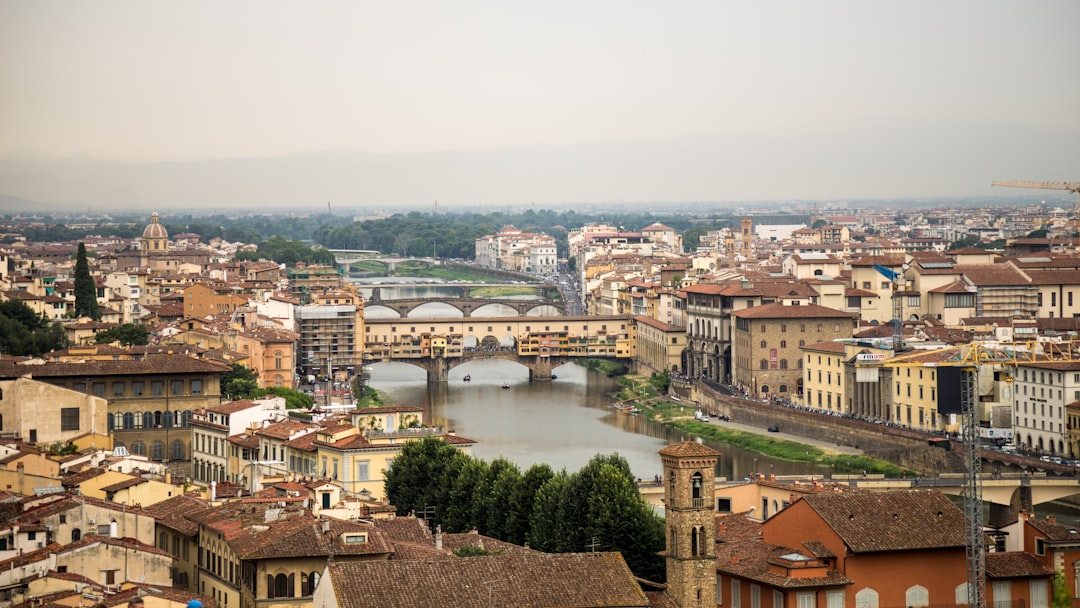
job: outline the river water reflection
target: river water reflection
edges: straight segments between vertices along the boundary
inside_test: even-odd
[[[429,423],[455,430],[457,434],[477,441],[472,454],[487,461],[502,456],[516,463],[523,470],[536,463],[546,463],[556,470],[578,471],[593,455],[616,452],[626,458],[635,475],[646,480],[662,472],[658,451],[667,445],[689,438],[680,432],[640,416],[631,416],[611,408],[614,380],[571,363],[555,369],[557,379],[550,382],[529,382],[527,368],[509,361],[477,361],[451,369],[449,383],[428,385],[423,369],[402,363],[380,363],[372,366],[371,386],[381,392],[388,403],[424,406]],[[721,452],[716,474],[728,478],[741,478],[756,470],[761,473],[828,475],[828,471],[805,464],[780,461],[724,444],[705,442]],[[472,377],[470,382],[462,381],[466,373]],[[504,382],[511,384],[509,389],[500,388]]]

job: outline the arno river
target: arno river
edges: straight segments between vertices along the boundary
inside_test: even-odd
[[[508,361],[477,361],[452,369],[448,383],[427,385],[423,369],[402,363],[383,363],[372,366],[371,386],[379,391],[388,403],[424,406],[427,423],[452,429],[459,435],[478,441],[471,453],[487,461],[502,456],[518,464],[522,471],[535,463],[546,463],[556,470],[578,471],[593,455],[616,452],[627,459],[635,475],[647,481],[662,471],[657,451],[671,443],[688,438],[681,433],[640,416],[626,414],[611,407],[614,380],[569,363],[554,370],[558,378],[550,382],[529,382],[527,368]],[[804,464],[781,461],[722,444],[708,443],[721,452],[717,475],[740,479],[753,470],[767,474],[822,474],[822,470]],[[465,374],[471,375],[471,382],[462,381]],[[686,408],[686,415],[693,415],[693,409]],[[507,381],[511,388],[500,388]]]

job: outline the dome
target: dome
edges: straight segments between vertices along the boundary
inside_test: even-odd
[[[144,228],[143,238],[168,238],[168,233],[164,226],[159,223],[159,216],[155,211],[151,217],[151,223]]]

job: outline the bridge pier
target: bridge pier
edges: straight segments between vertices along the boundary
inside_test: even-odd
[[[449,365],[447,359],[443,357],[429,358],[423,361],[422,365],[427,372],[427,379],[428,383],[447,383],[448,379]]]
[[[530,376],[530,380],[545,381],[550,381],[552,378],[552,372],[553,366],[550,357],[535,356],[534,361],[529,364]]]

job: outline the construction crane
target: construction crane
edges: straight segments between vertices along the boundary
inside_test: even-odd
[[[991,186],[1054,190],[1060,190],[1069,191],[1078,195],[1078,199],[1076,204],[1073,209],[1072,227],[1080,236],[1080,181],[1069,182],[1061,181],[1033,181],[1019,180],[1017,181],[993,181]]]
[[[891,284],[892,298],[893,352],[897,355],[903,348],[903,327],[902,296],[901,292],[906,285],[906,281],[904,273],[910,266],[905,263],[898,272],[884,265],[874,264],[873,268],[880,274],[889,279]]]

